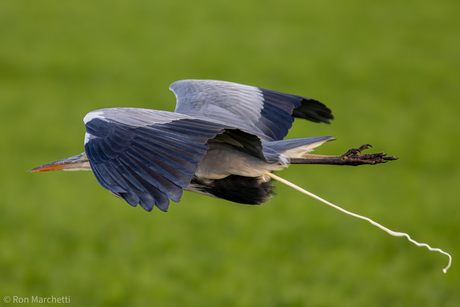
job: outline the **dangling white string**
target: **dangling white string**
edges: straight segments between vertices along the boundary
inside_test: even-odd
[[[410,242],[418,246],[422,246],[426,247],[431,251],[435,251],[441,253],[449,257],[448,265],[442,270],[445,274],[450,267],[452,262],[451,255],[438,248],[433,248],[428,245],[424,243],[420,243],[414,240],[406,233],[399,232],[395,232],[366,217],[350,212],[323,199],[319,197],[314,194],[309,192],[290,182],[272,173],[265,173],[273,179],[293,188],[300,192],[305,194],[322,202],[340,211],[352,216],[365,220],[383,230],[389,234],[393,236],[401,237],[403,236],[407,238]]]

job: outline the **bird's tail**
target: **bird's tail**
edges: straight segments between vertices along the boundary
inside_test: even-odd
[[[279,162],[282,164],[289,164],[291,159],[296,159],[303,158],[305,154],[309,153],[315,148],[329,141],[335,140],[334,136],[327,136],[323,137],[316,137],[302,138],[288,139],[276,141],[267,142],[263,143],[263,153],[268,163],[274,163]]]

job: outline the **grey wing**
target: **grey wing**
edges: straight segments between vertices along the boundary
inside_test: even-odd
[[[183,80],[173,83],[170,87],[177,97],[176,113],[186,114],[222,123],[242,130],[248,133],[257,135],[264,142],[284,139],[291,127],[295,117],[304,118],[316,122],[323,122],[328,123],[333,117],[330,110],[324,104],[312,99],[241,84],[222,81],[208,80]]]
[[[85,150],[92,169],[99,183],[106,189],[120,196],[133,206],[141,205],[145,210],[151,211],[154,206],[165,212],[169,205],[169,199],[178,202],[183,194],[183,189],[189,185],[191,179],[208,148],[207,141],[224,132],[222,126],[185,115],[163,111],[129,108],[116,108],[92,111],[85,118],[86,131],[85,144]]]

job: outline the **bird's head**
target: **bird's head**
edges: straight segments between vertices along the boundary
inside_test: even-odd
[[[39,172],[59,170],[70,171],[74,171],[83,170],[90,171],[91,167],[88,159],[84,151],[82,154],[71,157],[53,162],[34,168],[27,172]]]

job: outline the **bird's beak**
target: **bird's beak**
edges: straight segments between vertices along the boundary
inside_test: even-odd
[[[27,172],[39,172],[59,170],[69,171],[86,170],[91,170],[89,161],[84,151],[82,154],[71,157],[57,161],[46,164],[32,169]]]

